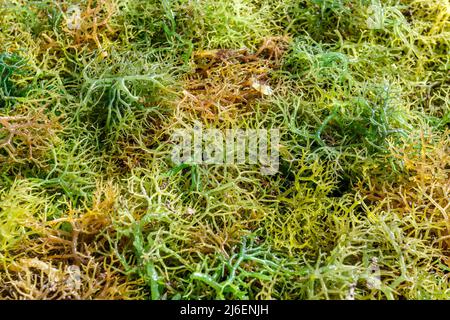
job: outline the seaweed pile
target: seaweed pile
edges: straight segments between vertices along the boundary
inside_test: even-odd
[[[0,0],[0,299],[450,299],[450,3],[446,0],[39,0]],[[172,161],[173,132],[198,125],[211,129],[279,129],[279,172],[265,176],[256,164],[177,164]]]

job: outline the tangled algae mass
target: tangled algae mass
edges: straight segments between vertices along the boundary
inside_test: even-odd
[[[0,299],[450,299],[450,2],[446,0],[151,0],[0,0]],[[173,131],[201,125],[202,129],[279,130],[278,172],[264,175],[257,163],[173,163]]]

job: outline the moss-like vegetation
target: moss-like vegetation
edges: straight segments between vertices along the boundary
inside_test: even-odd
[[[450,6],[448,0],[85,0],[0,0],[0,299],[450,299]],[[275,175],[263,175],[255,164],[174,164],[171,158],[174,130],[200,124],[206,128],[280,129],[280,168]]]

